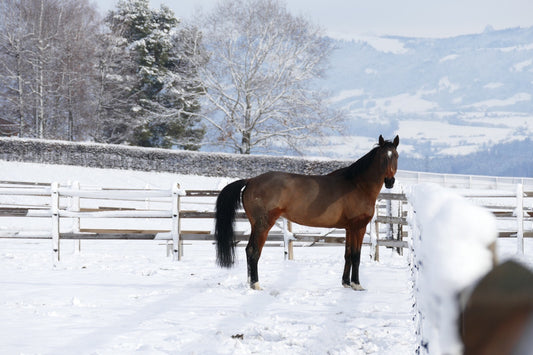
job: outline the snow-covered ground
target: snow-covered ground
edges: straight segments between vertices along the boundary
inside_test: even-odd
[[[0,347],[3,354],[126,354],[135,353],[158,354],[247,354],[251,353],[338,354],[412,354],[415,349],[415,328],[413,319],[410,272],[405,258],[389,255],[378,264],[366,258],[362,263],[361,278],[368,291],[358,292],[343,288],[340,281],[343,265],[343,246],[296,248],[294,261],[284,261],[282,247],[265,248],[260,264],[260,276],[264,291],[254,291],[248,288],[246,281],[246,266],[243,247],[238,250],[239,262],[233,270],[218,269],[214,261],[215,251],[210,242],[185,245],[185,258],[180,262],[174,262],[165,256],[165,246],[152,241],[146,242],[118,241],[114,242],[84,241],[81,254],[64,252],[60,266],[52,267],[49,241],[36,242],[28,241],[0,240],[0,282],[2,289],[0,300]]]
[[[246,282],[246,266],[244,248],[238,248],[238,261],[235,268],[228,270],[216,267],[214,245],[210,242],[193,242],[185,245],[183,261],[177,262],[166,256],[166,245],[160,241],[82,241],[81,253],[76,252],[73,241],[62,241],[62,261],[54,266],[50,240],[26,240],[0,239],[0,354],[248,354],[252,353],[331,354],[414,354],[417,347],[414,303],[409,255],[399,256],[384,248],[380,251],[380,262],[371,261],[369,248],[364,246],[360,278],[367,291],[357,292],[341,287],[341,275],[343,267],[343,246],[304,246],[295,248],[295,261],[283,260],[283,247],[266,247],[258,265],[263,292],[250,290]],[[0,161],[0,181],[78,181],[82,183],[108,186],[155,187],[167,188],[178,180],[184,189],[219,188],[228,181],[224,179],[124,171],[119,171],[5,162]],[[516,249],[515,239],[498,240],[502,258],[514,256]],[[533,268],[533,241],[526,239],[526,253],[522,260]]]

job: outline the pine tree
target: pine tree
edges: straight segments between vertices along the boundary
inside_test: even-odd
[[[111,12],[106,20],[113,34],[123,37],[128,44],[128,48],[134,52],[136,67],[135,103],[134,112],[136,124],[130,142],[135,145],[167,148],[177,146],[187,149],[198,149],[204,134],[204,129],[200,124],[200,118],[196,115],[200,108],[198,97],[203,91],[190,57],[197,54],[182,50],[188,40],[188,31],[178,28],[179,22],[169,8],[163,5],[157,10],[149,9],[149,0],[123,0],[118,3],[116,10]]]
[[[95,111],[91,137],[97,142],[118,144],[130,141],[135,127],[140,125],[140,119],[133,109],[136,103],[136,93],[135,86],[137,82],[136,77],[136,63],[125,38],[117,36],[111,33],[103,33],[98,38],[97,63],[97,70],[95,80],[97,84],[94,88],[95,106]]]

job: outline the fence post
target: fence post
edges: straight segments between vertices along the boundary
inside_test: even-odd
[[[517,253],[524,254],[523,226],[523,184],[517,184],[516,199],[516,204],[517,206],[515,211],[517,220]]]
[[[387,226],[387,239],[394,239],[394,226],[392,222],[389,222]],[[392,205],[392,201],[391,199],[387,199],[386,202],[386,216],[391,217],[393,217]]]
[[[283,225],[284,247],[284,251],[285,259],[292,260],[293,260],[293,237],[291,229],[291,222],[286,219],[287,218],[282,218]]]
[[[56,261],[60,261],[60,246],[59,235],[60,231],[59,218],[59,185],[56,181],[51,184],[51,200],[52,228],[51,233],[52,231],[52,246],[54,262]]]
[[[76,212],[80,212],[80,197],[79,195],[77,196],[71,196],[71,201],[70,210]],[[80,217],[77,217],[73,219],[72,225],[72,229],[73,233],[79,233],[80,231]],[[74,241],[74,252],[78,254],[81,250],[81,239],[78,239],[76,248],[76,241]],[[77,180],[71,183],[71,188],[77,191],[81,190],[80,189],[80,184]]]
[[[173,243],[172,247],[173,253],[173,259],[180,261],[182,256],[182,248],[180,236],[181,230],[181,225],[179,216],[180,208],[180,185],[177,183],[175,183],[172,188],[172,227],[171,234]]]
[[[374,249],[374,260],[378,262],[380,261],[379,250],[379,239],[380,235],[379,234],[379,223],[377,219],[378,219],[379,213],[379,203],[376,203],[375,210],[374,218],[375,220],[374,224],[375,234],[375,238],[372,242]]]

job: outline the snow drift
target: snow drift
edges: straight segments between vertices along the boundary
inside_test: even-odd
[[[434,184],[413,185],[406,194],[413,208],[413,213],[410,217],[410,225],[413,231],[412,238],[413,248],[412,261],[419,325],[419,342],[430,354],[462,354],[462,345],[457,329],[459,310],[458,296],[460,292],[466,289],[490,270],[493,264],[493,254],[490,249],[491,245],[496,242],[498,234],[495,219],[489,211],[475,205],[451,191]]]

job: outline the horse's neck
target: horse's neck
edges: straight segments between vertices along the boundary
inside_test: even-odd
[[[358,181],[358,185],[363,187],[371,196],[377,198],[383,186],[385,177],[385,169],[380,169],[378,165],[379,163],[376,159],[369,167],[369,168],[357,177]]]

